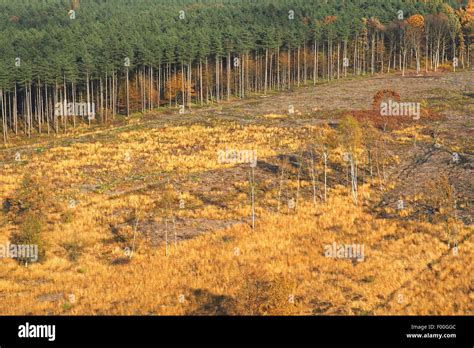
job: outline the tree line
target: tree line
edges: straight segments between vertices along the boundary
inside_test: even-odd
[[[0,105],[4,143],[13,135],[64,131],[80,122],[108,122],[119,114],[129,116],[132,112],[152,110],[157,107],[179,107],[182,112],[194,106],[245,97],[249,93],[265,93],[347,76],[399,71],[403,74],[409,69],[435,71],[447,63],[454,68],[470,68],[474,27],[472,0],[463,4],[457,1],[373,0],[318,1],[298,0],[132,0],[64,0],[22,1],[0,0]],[[87,104],[87,112],[78,113],[75,104]]]

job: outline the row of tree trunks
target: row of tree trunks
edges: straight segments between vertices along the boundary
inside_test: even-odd
[[[98,106],[98,122],[108,122],[110,114],[113,121],[117,113],[124,112],[128,116],[134,111],[139,110],[143,113],[167,102],[168,106],[179,105],[189,108],[194,104],[205,104],[235,97],[244,98],[248,92],[259,92],[267,94],[269,90],[281,90],[307,83],[310,77],[314,85],[321,78],[327,80],[348,76],[352,71],[353,75],[371,74],[399,70],[404,76],[407,69],[414,67],[419,74],[422,68],[422,53],[425,71],[436,70],[443,64],[452,60],[460,50],[462,56],[458,58],[461,67],[470,67],[470,43],[461,41],[459,51],[456,46],[456,40],[449,42],[434,30],[432,35],[426,38],[424,47],[409,44],[407,35],[402,35],[399,41],[388,38],[388,47],[384,35],[373,31],[368,41],[366,35],[358,36],[349,44],[348,39],[324,42],[312,41],[310,45],[305,44],[284,50],[267,48],[261,52],[247,52],[234,56],[229,51],[224,55],[173,64],[168,62],[157,67],[145,64],[132,72],[127,66],[121,74],[112,69],[99,76],[91,76],[90,71],[85,72],[85,83],[70,82],[65,74],[52,85],[40,80],[22,84],[16,83],[11,90],[1,90],[1,103],[2,131],[4,142],[8,140],[9,131],[17,134],[22,131],[29,137],[35,130],[39,133],[53,129],[56,133],[67,130],[71,123],[75,128],[78,115],[58,117],[55,113],[56,103],[73,103],[84,102]],[[174,90],[172,86],[178,75],[181,81],[180,91]],[[210,72],[209,61],[214,64],[214,73]],[[92,120],[86,116],[85,121],[90,125]],[[139,109],[137,105],[136,96],[139,100]],[[386,47],[390,50],[385,54]]]

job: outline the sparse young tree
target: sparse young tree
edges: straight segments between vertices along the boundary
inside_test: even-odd
[[[357,120],[351,116],[347,116],[339,123],[340,142],[344,150],[349,156],[351,180],[351,191],[353,200],[355,204],[358,204],[358,170],[359,156],[361,151],[362,139],[362,130]]]

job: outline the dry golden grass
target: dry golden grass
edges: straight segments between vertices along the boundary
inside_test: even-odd
[[[28,150],[21,154],[23,162],[14,161],[12,152],[3,157],[5,164],[0,175],[0,198],[17,198],[25,177],[29,177],[49,193],[52,203],[42,201],[41,211],[47,220],[42,234],[47,246],[47,259],[42,263],[22,266],[13,260],[0,260],[0,314],[155,314],[159,315],[210,314],[288,315],[311,314],[473,314],[472,278],[468,271],[473,265],[473,229],[458,223],[459,254],[454,257],[443,236],[443,224],[378,218],[370,212],[370,200],[376,194],[369,183],[360,187],[361,205],[355,206],[349,196],[347,187],[332,185],[326,204],[318,198],[316,206],[310,196],[302,194],[296,212],[285,208],[277,213],[279,175],[260,177],[257,193],[257,224],[253,231],[247,222],[250,214],[248,168],[217,162],[217,151],[228,149],[257,150],[259,161],[265,162],[281,153],[297,153],[313,137],[320,136],[320,127],[292,128],[216,124],[212,126],[170,126],[165,128],[128,130],[100,140],[60,145],[41,151]],[[362,262],[324,257],[324,246],[334,242],[365,245],[365,258]],[[168,256],[164,242],[164,218],[171,220],[171,213],[179,222],[187,221],[180,234],[210,223],[213,232],[181,236],[175,246],[171,226]],[[9,212],[0,214],[0,244],[5,244],[19,228]],[[299,183],[293,175],[285,179],[285,197],[294,195],[299,185],[304,192],[311,192],[311,183],[307,180]],[[342,148],[334,148],[331,160],[341,165]],[[136,234],[135,250],[130,260],[123,250],[130,246]],[[149,242],[151,232],[159,234],[159,244],[154,246]],[[178,209],[179,198],[185,201],[186,209]],[[321,190],[320,173],[317,190]]]
[[[43,264],[20,267],[13,261],[6,262],[2,268],[1,290],[2,294],[1,310],[2,314],[218,314],[402,314],[464,314],[472,312],[472,295],[469,278],[463,275],[462,265],[472,265],[472,239],[461,247],[458,256],[451,256],[447,247],[436,238],[422,231],[429,226],[420,225],[418,234],[393,222],[374,219],[359,208],[353,208],[347,199],[333,197],[327,205],[303,206],[296,215],[282,215],[270,214],[259,220],[256,230],[252,231],[248,226],[239,225],[182,242],[166,256],[164,247],[139,249],[133,256],[131,262],[123,265],[112,265],[100,261],[102,254],[100,245],[90,244],[78,263],[72,263],[59,256],[52,256]],[[322,247],[333,242],[365,244],[365,261],[355,264],[349,260],[326,258]],[[262,303],[251,304],[259,299],[252,287],[258,282],[269,282],[268,301],[261,293]],[[58,301],[37,301],[46,294],[60,294]],[[441,260],[432,272],[427,272],[426,265],[437,259]],[[76,238],[90,239],[89,232],[83,231]],[[123,256],[123,251],[117,248],[111,252],[117,257]],[[269,307],[262,310],[250,310],[263,304]],[[75,294],[75,303],[70,303],[68,294]],[[394,302],[398,297],[402,293],[403,303]],[[450,291],[450,297],[444,296],[444,291]],[[463,229],[461,235],[469,233],[468,229]]]

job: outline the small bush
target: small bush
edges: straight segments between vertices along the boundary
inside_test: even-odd
[[[22,263],[35,262],[40,262],[44,261],[46,255],[45,250],[45,244],[42,238],[41,233],[43,226],[43,222],[41,216],[33,213],[26,213],[23,219],[19,226],[19,231],[13,235],[10,241],[12,244],[19,245],[36,245],[38,250],[37,261],[32,258],[28,258],[18,257],[18,261]]]
[[[64,223],[71,223],[73,220],[74,214],[70,211],[65,211],[61,216],[61,222]]]
[[[73,241],[62,244],[63,248],[67,251],[68,255],[68,259],[73,262],[76,262],[82,254],[84,249],[84,247],[82,243],[78,241]]]
[[[32,176],[31,174],[24,175],[24,177],[20,188],[13,197],[7,198],[3,206],[4,211],[8,213],[12,221],[18,224],[24,220],[24,215],[31,213],[42,215],[46,212],[51,211],[58,211],[58,206],[57,201],[52,193],[54,189],[49,182],[47,182],[45,178]]]

